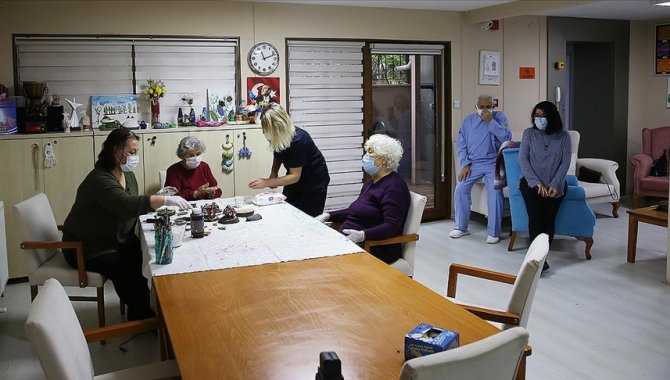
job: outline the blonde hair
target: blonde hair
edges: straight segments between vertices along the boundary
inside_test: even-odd
[[[295,134],[295,128],[287,112],[277,103],[270,103],[265,111],[261,114],[261,124],[264,135],[269,138],[269,142],[270,146],[274,152],[281,152],[289,147]]]
[[[385,166],[392,171],[397,171],[401,159],[403,154],[403,149],[400,141],[385,134],[374,134],[365,142],[364,146],[366,153],[370,147],[378,157],[382,157],[386,159],[386,163]]]

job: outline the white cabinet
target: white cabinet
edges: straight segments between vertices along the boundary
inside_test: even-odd
[[[273,156],[268,143],[259,127],[254,128],[207,130],[193,131],[189,134],[197,137],[206,144],[207,149],[203,158],[209,165],[222,191],[222,197],[231,197],[237,195],[251,195],[266,190],[253,190],[248,187],[249,181],[260,177],[267,178],[271,170]],[[227,140],[233,144],[234,162],[234,169],[230,172],[224,172],[221,165],[223,150],[222,146]],[[246,138],[246,148],[253,153],[250,158],[241,158],[239,153],[245,143]]]
[[[14,136],[0,139],[0,158],[4,164],[0,166],[0,178],[3,178],[3,184],[0,188],[0,198],[5,202],[6,233],[9,277],[18,277],[26,275],[24,264],[19,245],[18,228],[14,222],[14,212],[13,205],[41,192],[47,193],[57,223],[62,224],[73,204],[78,186],[93,167],[93,134],[50,134],[37,136]],[[54,150],[56,161],[55,166],[49,167],[45,166],[44,147],[51,143]]]
[[[144,133],[140,135],[142,142],[142,148],[140,154],[143,160],[144,182],[144,188],[145,194],[154,194],[161,188],[159,178],[159,171],[165,170],[174,163],[180,161],[176,154],[177,148],[179,143],[183,138],[188,136],[188,132],[177,129],[172,132],[164,132]]]

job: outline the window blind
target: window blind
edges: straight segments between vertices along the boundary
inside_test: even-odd
[[[90,99],[91,95],[111,95],[138,94],[138,120],[150,120],[150,105],[143,95],[147,79],[163,80],[168,92],[161,100],[161,122],[176,122],[179,106],[187,113],[191,110],[181,99],[184,94],[194,98],[193,108],[197,116],[207,104],[208,89],[219,94],[231,94],[237,103],[238,64],[237,39],[155,38],[117,37],[47,37],[17,36],[15,40],[17,52],[18,83],[25,81],[46,81],[50,94],[59,95],[67,113],[71,111],[62,98],[74,98],[83,105],[79,110],[80,117],[85,112],[91,116]]]
[[[326,211],[347,207],[359,196],[363,177],[361,166],[363,139],[363,42],[335,41],[312,41],[288,40],[288,60],[289,109],[293,123],[309,132],[326,159],[331,179],[326,202]]]
[[[132,45],[130,41],[109,41],[60,39],[16,38],[18,82],[31,81],[46,81],[50,94],[60,96],[65,112],[69,114],[71,110],[63,98],[74,99],[83,105],[77,110],[80,118],[85,111],[90,115],[90,96],[98,94],[105,95],[132,94],[133,90],[132,55]]]
[[[207,94],[208,90],[221,94],[231,94],[235,99],[235,104],[239,103],[236,94],[236,70],[237,60],[236,51],[237,43],[233,41],[184,41],[152,40],[135,42],[136,83],[135,88],[136,93],[141,95],[146,88],[147,79],[161,80],[166,84],[167,94],[160,100],[161,110],[161,121],[176,122],[179,106],[187,114],[191,108],[180,99],[185,95],[192,97],[194,101],[193,106],[196,115],[200,115],[207,104]],[[150,105],[144,96],[138,96],[139,119],[150,120]]]

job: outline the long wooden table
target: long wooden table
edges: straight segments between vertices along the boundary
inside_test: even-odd
[[[311,379],[316,375],[320,351],[336,351],[342,361],[344,379],[396,379],[404,362],[404,335],[422,322],[459,332],[461,345],[482,339],[499,331],[493,326],[366,253],[193,273],[159,276],[153,278],[159,306],[183,379]]]

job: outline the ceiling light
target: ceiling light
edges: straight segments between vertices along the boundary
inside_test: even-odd
[[[670,6],[670,1],[660,0],[652,0],[651,3],[652,5],[665,6]]]

